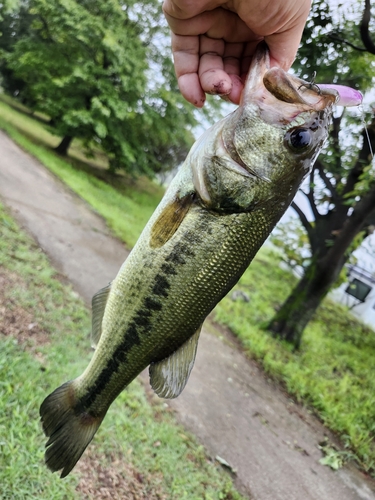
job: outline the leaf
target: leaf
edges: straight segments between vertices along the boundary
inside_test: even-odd
[[[339,453],[332,450],[332,452],[327,455],[319,460],[320,464],[328,466],[334,470],[338,470],[339,469],[343,466],[343,462],[342,458]]]
[[[215,460],[221,464],[221,465],[230,470],[233,474],[237,474],[237,470],[230,465],[226,460],[218,455],[215,458]]]
[[[329,444],[327,437],[325,440],[318,445],[318,447],[322,452],[325,456],[320,459],[319,462],[320,464],[328,466],[334,470],[340,469],[344,464],[350,454],[346,451],[340,451],[335,448]]]
[[[107,134],[107,129],[105,125],[101,122],[96,122],[94,126],[95,131],[99,138],[105,138]]]

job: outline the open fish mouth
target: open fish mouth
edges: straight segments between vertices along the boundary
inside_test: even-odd
[[[293,75],[286,73],[279,67],[275,67],[268,70],[263,77],[263,81],[265,88],[279,100],[288,103],[308,106],[317,111],[325,109],[329,105],[336,103],[339,99],[339,95],[334,89],[326,90],[321,90],[317,85],[305,81],[298,78]]]
[[[258,105],[260,109],[266,112],[261,114],[265,121],[275,124],[279,122],[284,125],[292,120],[300,113],[306,111],[323,111],[329,108],[339,100],[339,93],[333,88],[320,88],[316,85],[306,81],[286,72],[279,67],[270,67],[269,51],[265,43],[260,43],[253,58],[246,80],[240,104],[244,106],[253,102]]]

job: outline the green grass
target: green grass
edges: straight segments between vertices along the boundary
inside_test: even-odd
[[[296,280],[290,273],[281,269],[275,256],[263,250],[245,273],[236,287],[249,295],[251,302],[233,301],[230,294],[217,306],[215,320],[228,326],[240,339],[247,353],[261,362],[267,372],[284,383],[288,391],[300,401],[313,407],[326,425],[340,435],[345,446],[355,454],[360,465],[368,471],[375,472],[375,448],[374,444],[375,426],[375,332],[365,326],[350,316],[348,310],[326,299],[314,319],[308,326],[304,334],[300,351],[294,353],[289,345],[271,337],[262,327],[273,315],[276,307],[280,305],[287,296]]]
[[[14,109],[4,102],[0,101],[0,127],[18,144],[36,158],[80,196],[90,204],[100,215],[104,217],[114,234],[123,240],[129,248],[133,247],[138,238],[141,231],[150,217],[163,195],[164,190],[154,182],[142,177],[138,179],[132,179],[123,175],[109,175],[103,170],[104,164],[100,164],[99,159],[95,165],[82,161],[84,153],[76,154],[79,149],[79,144],[76,145],[72,158],[64,159],[55,154],[51,148],[57,145],[59,140],[49,132],[43,124],[28,115]]]
[[[61,383],[78,375],[86,366],[91,354],[89,346],[90,317],[82,302],[69,286],[63,285],[56,277],[56,272],[50,265],[46,257],[20,229],[0,205],[0,268],[15,276],[15,285],[4,292],[15,315],[26,310],[51,340],[47,345],[34,345],[31,350],[28,342],[20,343],[10,336],[0,335],[0,470],[1,498],[24,499],[33,498],[53,500],[81,498],[75,489],[79,480],[79,474],[74,472],[64,481],[49,472],[43,462],[45,439],[39,421],[38,409],[45,396]],[[95,438],[90,446],[100,458],[101,463],[110,467],[111,455],[120,456],[141,472],[150,488],[155,488],[168,499],[241,499],[233,488],[229,476],[210,461],[201,446],[176,423],[173,416],[161,400],[151,404],[147,401],[143,386],[135,380],[113,404]]]

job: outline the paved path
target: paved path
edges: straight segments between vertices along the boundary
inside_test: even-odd
[[[321,453],[317,446],[327,432],[321,424],[306,411],[293,403],[288,397],[266,378],[256,364],[246,359],[230,336],[220,334],[210,327],[202,333],[196,363],[188,384],[181,396],[171,403],[180,421],[199,438],[213,457],[218,455],[226,460],[237,472],[237,485],[250,499],[259,500],[375,500],[375,484],[353,468],[346,467],[337,472],[319,464]],[[95,292],[112,279],[126,256],[126,252],[121,243],[111,236],[102,219],[91,211],[86,203],[73,194],[35,160],[21,150],[4,134],[0,132],[0,196],[23,226],[32,234],[60,272],[64,274],[88,303]]]

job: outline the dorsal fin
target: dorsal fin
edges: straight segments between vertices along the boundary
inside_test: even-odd
[[[160,397],[170,399],[177,397],[183,390],[187,382],[194,364],[200,332],[202,327],[202,324],[193,335],[176,351],[168,357],[158,362],[152,363],[149,369],[150,379],[150,383],[156,394]]]
[[[96,348],[100,338],[102,331],[102,322],[107,302],[108,296],[110,292],[112,283],[109,283],[107,286],[101,289],[93,296],[92,301],[92,323],[91,344],[93,348]]]

